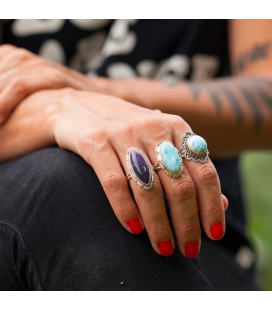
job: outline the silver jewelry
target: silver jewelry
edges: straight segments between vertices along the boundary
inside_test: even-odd
[[[132,147],[128,149],[127,154],[126,161],[127,159],[127,165],[129,172],[126,176],[127,180],[133,179],[139,186],[144,188],[145,189],[150,189],[153,187],[154,179],[153,171],[153,167],[146,155],[141,151],[134,147]]]
[[[154,168],[155,171],[161,169],[162,169],[166,172],[168,176],[175,178],[179,177],[182,173],[183,172],[183,168],[182,159],[178,151],[171,142],[167,141],[162,141],[157,144],[155,149],[156,153],[156,156],[158,161]]]
[[[180,144],[180,155],[188,160],[192,160],[196,162],[199,162],[204,163],[208,160],[209,156],[209,152],[207,148],[207,144],[205,140],[202,137],[195,134],[194,133],[186,132],[184,135]]]

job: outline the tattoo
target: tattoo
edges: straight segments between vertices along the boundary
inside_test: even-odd
[[[272,96],[267,94],[264,90],[260,88],[260,89],[257,90],[257,92],[259,96],[265,104],[269,111],[272,116]]]
[[[241,108],[238,100],[233,92],[227,88],[222,88],[222,90],[227,99],[231,106],[231,107],[235,114],[237,118],[238,125],[242,124],[243,120],[242,108],[241,110]]]
[[[251,90],[243,86],[240,86],[240,90],[244,96],[248,105],[251,110],[254,120],[255,124],[255,128],[257,132],[260,130],[262,119],[261,113],[257,102],[255,100],[254,95],[254,91]]]
[[[271,43],[269,43],[271,42],[260,45],[255,45],[257,46],[253,47],[251,51],[243,53],[243,54],[239,56],[237,60],[235,62],[235,66],[234,66],[236,74],[237,73],[238,73],[245,69],[247,66],[254,62],[258,61],[259,59],[266,58],[268,57],[268,53]]]
[[[218,93],[211,87],[207,87],[207,90],[215,105],[216,109],[219,115],[220,113],[221,115],[222,105],[222,104]]]
[[[192,83],[190,89],[191,87],[191,91],[194,99],[197,100],[199,97],[201,91],[201,87],[196,83]]]
[[[202,93],[207,92],[214,105],[218,115],[222,114],[222,110],[223,104],[228,104],[231,108],[235,116],[238,125],[242,125],[245,120],[243,112],[243,107],[245,102],[250,111],[253,120],[256,133],[260,131],[263,121],[263,117],[261,107],[264,106],[272,118],[272,93],[271,89],[272,85],[272,81],[262,77],[253,76],[251,77],[244,77],[234,78],[231,80],[219,80],[215,82],[191,83],[189,87],[196,102],[200,98]]]

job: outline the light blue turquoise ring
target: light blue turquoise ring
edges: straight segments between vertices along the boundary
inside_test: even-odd
[[[175,178],[179,177],[182,173],[183,172],[183,168],[182,159],[178,151],[171,142],[167,141],[162,141],[157,144],[157,145],[155,149],[158,162],[157,163],[154,167],[154,171],[155,170],[163,169],[166,172],[168,176]]]
[[[204,163],[208,160],[209,156],[209,152],[207,148],[207,144],[205,140],[202,137],[189,132],[186,132],[181,141],[180,146],[181,150],[180,151],[180,155],[188,160],[192,160],[196,162],[200,162]]]

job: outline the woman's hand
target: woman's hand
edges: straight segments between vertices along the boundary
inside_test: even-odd
[[[49,61],[30,52],[25,49],[15,47],[11,45],[7,44],[0,46],[0,124],[4,123],[8,118],[13,110],[17,107],[24,98],[38,90],[49,89],[57,89],[67,87],[84,90],[89,88],[90,78],[66,67],[56,63]]]
[[[154,186],[149,190],[142,188],[132,179],[127,181],[126,176],[128,169],[126,161],[126,155],[129,148],[134,147],[146,154],[154,167],[157,162],[155,148],[158,143],[163,140],[171,141],[179,150],[179,144],[185,132],[191,130],[187,123],[180,117],[166,114],[136,106],[120,99],[101,94],[81,91],[66,88],[59,90],[47,90],[36,92],[24,100],[13,113],[8,121],[0,129],[0,160],[5,160],[28,153],[36,149],[54,144],[77,153],[88,163],[93,167],[116,215],[121,224],[130,232],[139,233],[145,228],[155,251],[164,256],[168,256],[172,254],[174,246],[174,240],[167,215],[163,195],[163,190],[168,199],[172,221],[180,251],[183,255],[191,258],[198,255],[200,247],[201,222],[208,237],[214,240],[222,238],[225,230],[225,217],[224,212],[227,207],[227,199],[221,195],[220,183],[215,169],[210,159],[205,163],[183,160],[184,170],[181,176],[177,178],[171,178],[162,170],[154,171]]]

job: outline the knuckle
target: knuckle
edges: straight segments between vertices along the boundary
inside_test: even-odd
[[[194,198],[196,194],[196,191],[194,183],[191,178],[187,178],[189,177],[185,178],[175,179],[171,182],[171,187],[172,195],[180,197],[181,196],[185,198],[183,199],[187,199]]]
[[[120,204],[117,206],[113,207],[115,213],[118,218],[128,218],[130,213],[131,213],[132,207],[131,205],[127,204],[120,205]]]
[[[218,180],[218,176],[216,171],[214,167],[210,164],[206,164],[204,165],[197,165],[197,171],[201,184],[205,185],[206,186],[211,186],[216,184]]]
[[[20,77],[13,77],[10,81],[10,85],[14,92],[16,92],[18,94],[24,93],[26,91],[27,87],[27,82],[23,79]]]
[[[145,199],[149,198],[150,194],[148,191],[149,190],[144,189],[143,187],[139,187],[137,193],[138,197],[142,200],[146,200]]]
[[[219,203],[217,204],[213,204],[204,210],[204,217],[211,218],[218,218],[218,216],[222,217],[224,214],[223,208],[221,204]]]
[[[123,175],[121,175],[114,171],[110,170],[104,172],[102,179],[102,185],[105,189],[106,191],[110,192],[123,191],[126,185],[126,181]]]
[[[143,188],[141,186],[137,191],[137,195],[141,200],[145,200],[152,201],[152,203],[156,203],[157,200],[160,196],[161,198],[161,189],[156,187],[157,186],[153,186],[151,191]]]
[[[25,60],[31,57],[31,55],[33,55],[32,53],[27,50],[23,48],[18,48],[16,49],[15,50],[13,56],[13,57],[18,59],[21,60]]]
[[[107,136],[105,131],[103,130],[97,130],[99,131],[92,132],[90,138],[91,142],[92,140],[94,144],[99,144],[104,141],[105,141],[105,137]]]
[[[67,85],[66,81],[66,77],[67,77],[62,71],[54,68],[51,68],[50,77],[51,81],[53,84],[54,85],[58,85],[63,87]]]
[[[156,109],[153,110],[153,112],[156,117],[161,117],[162,115],[162,111],[156,108]]]
[[[108,143],[108,137],[106,131],[102,129],[96,129],[98,130],[90,131],[85,131],[81,132],[81,135],[80,140],[81,140],[83,145],[87,148],[90,149],[90,148],[95,150],[104,149],[104,148]]]
[[[200,235],[200,227],[199,222],[198,220],[188,223],[182,224],[179,230],[179,232],[182,236],[186,238],[187,237],[192,235],[196,235],[196,234]]]
[[[167,221],[162,221],[159,223],[155,223],[151,225],[148,227],[148,231],[149,235],[150,235],[155,239],[161,239],[161,236],[166,234],[165,233],[169,230],[169,225]]]
[[[151,130],[156,132],[158,130],[162,130],[163,126],[163,125],[160,118],[156,116],[155,116],[153,112],[152,112],[145,115],[140,115],[142,116],[138,119],[138,123],[140,127],[149,131],[150,132]]]
[[[4,44],[0,46],[1,53],[2,52],[10,52],[16,49],[15,46],[14,46],[10,44]]]
[[[189,126],[184,120],[184,119],[179,116],[175,115],[169,115],[170,122],[172,126],[175,130],[177,129],[181,129],[185,131],[190,131],[190,127]]]

